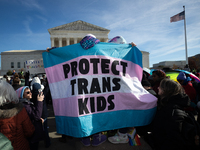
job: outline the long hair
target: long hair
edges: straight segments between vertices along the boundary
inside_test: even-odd
[[[165,98],[167,99],[172,96],[175,95],[179,94],[183,94],[184,93],[184,89],[182,87],[178,82],[168,79],[163,79],[161,82],[159,87],[160,87],[163,92],[160,96],[161,99]]]
[[[5,81],[1,80],[3,81],[0,81],[0,106],[2,106],[6,104],[13,103],[18,103],[19,101],[18,97],[14,89],[10,84]]]
[[[164,71],[157,69],[159,70],[155,70],[151,73],[155,73],[159,78],[166,78],[166,75]]]

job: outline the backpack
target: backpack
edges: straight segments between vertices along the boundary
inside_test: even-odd
[[[184,112],[186,111],[176,108],[174,109],[173,110],[173,116],[175,121],[177,122],[181,136],[183,139],[184,143],[183,143],[185,147],[188,147],[188,149],[195,150],[200,148],[199,142],[200,136],[200,126],[198,122],[195,119],[193,114],[189,112]]]

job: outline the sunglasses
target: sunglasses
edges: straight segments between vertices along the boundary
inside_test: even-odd
[[[24,93],[29,94],[32,92],[29,91]]]

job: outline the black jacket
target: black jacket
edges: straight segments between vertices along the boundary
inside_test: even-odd
[[[176,117],[174,111],[175,109],[179,109],[183,110],[185,106],[186,107],[190,105],[190,100],[188,96],[187,95],[183,95],[179,94],[178,95],[172,96],[167,100],[168,99],[162,99],[162,103],[163,102],[161,106],[158,106],[158,109],[153,122],[153,129],[152,133],[154,144],[156,150],[178,150],[176,149],[184,150],[189,149],[184,146],[184,140],[180,132],[180,118]]]

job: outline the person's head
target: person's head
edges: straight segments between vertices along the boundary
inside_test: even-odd
[[[187,78],[184,72],[180,72],[178,76],[177,75],[177,80],[180,84],[184,84],[183,83],[186,79]]]
[[[20,88],[16,90],[17,96],[18,94],[18,98],[25,98],[29,100],[32,98],[32,94],[30,88],[27,86],[22,86],[24,87],[20,87]]]
[[[154,70],[152,73],[152,77],[154,82],[158,81],[163,78],[166,78],[166,75],[164,71],[160,70]]]
[[[123,44],[127,44],[126,40],[121,36],[117,36],[113,38],[108,42],[111,43]]]
[[[2,75],[4,76],[2,77],[7,79],[8,78],[7,75]]]
[[[26,88],[25,89],[23,94],[23,98],[25,98],[29,100],[32,98],[32,94],[30,89],[28,87]]]
[[[100,40],[96,38],[97,37],[92,34],[87,34],[80,42],[81,47],[86,50],[87,50],[93,47],[97,44],[100,43]]]
[[[162,98],[160,99],[165,98],[167,98],[173,96],[173,95],[182,94],[184,93],[184,90],[181,85],[177,82],[173,80],[167,79],[163,79],[161,82],[159,87],[158,88],[158,95]]]
[[[2,106],[6,104],[13,103],[18,103],[19,101],[19,100],[16,93],[14,89],[10,84],[5,81],[1,80],[3,81],[0,81],[0,106]]]
[[[146,90],[151,88],[151,84],[148,80],[145,73],[143,71],[143,75],[141,83],[142,85]]]
[[[22,84],[21,83],[21,80],[18,78],[14,78],[13,80],[13,84],[18,85]]]
[[[19,78],[19,74],[17,73],[16,72],[13,76],[15,77],[13,78]]]
[[[38,83],[41,85],[41,79],[40,81],[39,77],[34,77],[31,82],[31,86],[30,87],[32,91],[33,89],[33,84]]]

